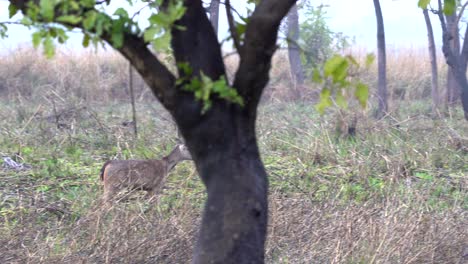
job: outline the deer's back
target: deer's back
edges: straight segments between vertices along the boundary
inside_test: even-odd
[[[157,186],[163,179],[166,175],[166,165],[160,160],[114,160],[105,164],[103,168],[102,178],[105,186],[111,185],[116,187],[119,186],[131,186],[136,188],[151,189]]]

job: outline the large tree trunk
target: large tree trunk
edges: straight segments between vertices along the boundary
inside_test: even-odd
[[[196,247],[194,259],[194,263],[263,263],[268,209],[267,200],[267,176],[260,157],[256,141],[254,124],[255,116],[234,105],[227,108],[214,109],[196,129],[182,129],[183,134],[194,156],[198,171],[204,183],[207,187],[208,197],[203,216],[202,225]]]
[[[438,74],[437,65],[436,50],[433,32],[432,26],[429,15],[428,10],[424,8],[423,13],[425,20],[428,33],[428,44],[431,66],[431,84],[432,106],[432,113],[435,118],[439,115],[439,104],[438,81]]]
[[[219,14],[219,8],[220,0],[212,0],[209,7],[210,19],[212,25],[214,29],[215,34],[217,35],[218,33]]]
[[[449,44],[453,54],[458,57],[460,53],[460,44],[459,29],[457,21],[457,14],[454,14],[446,16],[448,35],[449,33]],[[461,93],[461,88],[459,84],[456,79],[453,69],[450,67],[448,67],[447,72],[447,84],[446,91],[447,89],[446,99],[449,106],[455,104],[460,97]]]
[[[384,25],[382,13],[379,0],[373,0],[374,4],[377,22],[377,37],[378,59],[378,108],[377,117],[382,118],[388,111],[387,85],[386,76],[386,55],[385,38]]]
[[[288,14],[287,20],[288,24],[287,23],[288,39],[288,53],[291,73],[294,84],[304,84],[304,74],[302,64],[301,65],[300,49],[298,45],[299,37],[299,18],[297,5],[294,5],[290,10]]]

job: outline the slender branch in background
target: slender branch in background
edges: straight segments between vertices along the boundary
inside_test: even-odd
[[[242,17],[243,17],[240,13],[240,12],[236,10],[238,9],[235,9],[231,4],[230,8],[232,12],[233,11],[237,16]],[[225,2],[221,2],[220,0],[220,4],[226,5],[226,4]]]
[[[226,0],[225,3],[226,12],[229,26],[230,33],[233,40],[234,45],[237,51],[240,52],[241,46],[239,38],[239,36],[237,33],[237,32],[234,19],[232,13],[231,7],[230,0]]]
[[[460,21],[462,16],[463,16],[464,11],[466,8],[468,4],[468,0],[467,2],[465,2],[461,8],[457,17],[456,24],[458,25]]]
[[[128,71],[129,79],[129,88],[131,100],[132,110],[132,117],[133,121],[134,135],[136,139],[138,138],[137,123],[136,111],[135,100],[133,82],[133,68],[131,63],[129,63],[129,69],[128,67],[129,73]]]

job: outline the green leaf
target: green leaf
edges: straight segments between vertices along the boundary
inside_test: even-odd
[[[40,31],[36,32],[35,31],[32,35],[32,40],[34,48],[36,48],[40,45],[42,37],[42,32]]]
[[[48,34],[44,40],[43,44],[44,48],[44,53],[47,58],[51,58],[54,56],[55,52],[55,45],[54,45],[52,37],[49,35]]]
[[[85,30],[90,30],[95,26],[97,15],[96,11],[92,10],[85,14],[85,18],[83,21],[83,26]]]
[[[320,84],[324,81],[321,75],[319,70],[316,68],[313,70],[312,77],[313,82]]]
[[[81,22],[82,18],[74,15],[64,15],[56,18],[57,22],[60,22],[68,24],[75,25]]]
[[[146,42],[150,42],[154,40],[155,36],[161,32],[161,29],[157,27],[150,27],[146,29],[144,33],[144,41]]]
[[[0,23],[0,38],[6,38],[7,36],[7,29],[6,25]]]
[[[9,10],[9,17],[10,19],[19,11],[17,7],[14,5],[10,3],[8,8]]]
[[[120,19],[119,20],[115,20],[112,25],[112,33],[111,38],[112,44],[115,48],[119,48],[122,47],[124,39],[124,34],[123,29],[124,31],[124,25],[125,21]]]
[[[427,7],[429,4],[431,0],[419,0],[418,2],[418,6],[423,9],[427,9]]]
[[[124,18],[129,18],[128,13],[124,8],[118,8],[114,13],[114,15]]]
[[[456,0],[444,0],[444,5],[443,10],[444,14],[448,15],[452,15],[455,12],[456,8]]]
[[[83,47],[88,47],[90,42],[90,38],[89,34],[84,34],[83,40],[82,43]]]
[[[80,3],[83,7],[90,8],[94,7],[96,5],[96,1],[94,0],[80,0]]]
[[[54,10],[56,3],[56,1],[54,0],[40,0],[39,6],[40,8],[40,13],[44,18],[47,21],[52,21],[54,17]]]
[[[324,71],[325,77],[332,77],[334,83],[342,82],[347,76],[348,74],[349,63],[347,59],[345,57],[338,55],[334,55],[332,58],[327,61],[326,62],[324,66]]]
[[[336,75],[337,72],[341,72],[342,71],[344,66],[348,64],[345,58],[339,55],[335,55],[327,61],[325,62],[324,69],[324,73],[326,77],[328,77]]]
[[[341,90],[337,92],[336,97],[336,102],[339,107],[347,109],[348,105],[347,101],[344,95],[342,90]]]
[[[153,40],[153,48],[156,50],[163,50],[167,49],[170,45],[171,39],[171,34],[168,32],[167,32],[162,35],[162,36],[157,38]]]
[[[316,108],[320,114],[324,114],[325,109],[330,106],[332,105],[331,96],[331,92],[329,89],[325,88],[321,90],[319,103],[316,106]]]
[[[370,53],[366,55],[366,59],[365,63],[367,69],[368,68],[372,65],[375,60],[375,55],[372,53]]]
[[[356,99],[357,99],[363,108],[365,108],[366,107],[369,94],[369,91],[368,86],[360,82],[359,81],[356,85],[355,94]]]

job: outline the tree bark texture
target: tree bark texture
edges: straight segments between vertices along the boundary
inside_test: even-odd
[[[304,73],[301,61],[300,53],[300,49],[298,44],[299,38],[299,18],[297,5],[294,5],[290,10],[287,17],[288,50],[288,54],[290,66],[291,73],[294,84],[304,84]]]
[[[219,8],[220,0],[212,0],[209,7],[210,17],[210,21],[214,29],[215,34],[217,35],[218,33],[219,14]]]
[[[446,16],[447,25],[447,29],[449,36],[449,45],[453,53],[456,55],[460,54],[460,46],[459,29],[457,21],[457,14],[454,14]],[[447,92],[446,96],[447,96],[446,100],[448,105],[454,105],[460,97],[461,93],[461,88],[459,84],[456,80],[456,78],[452,68],[448,66],[447,73],[447,86],[446,88]]]
[[[436,50],[433,32],[432,26],[428,11],[429,10],[425,9],[423,11],[428,34],[428,46],[430,58],[431,66],[431,86],[432,108],[432,112],[435,118],[438,114],[439,109],[439,104],[438,79],[438,74],[437,63]]]
[[[379,0],[373,0],[375,9],[377,24],[377,33],[378,65],[378,94],[377,92],[378,100],[378,108],[377,117],[381,118],[387,114],[388,110],[387,86],[386,73],[386,56],[385,37],[383,17],[381,9]]]

